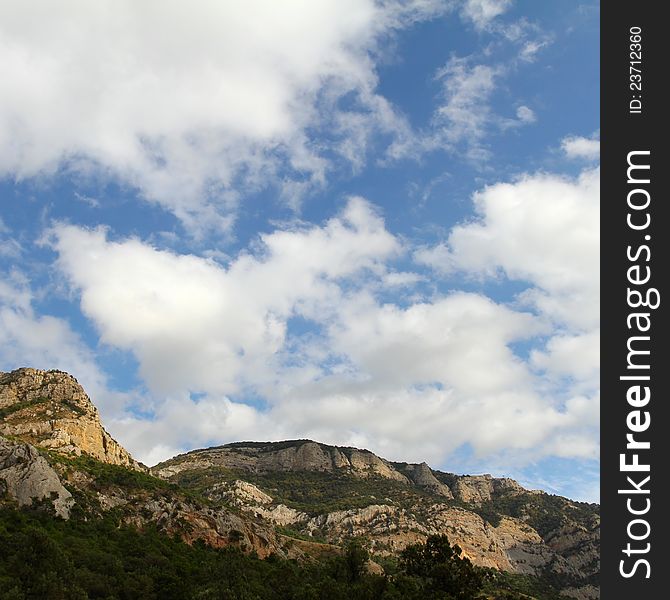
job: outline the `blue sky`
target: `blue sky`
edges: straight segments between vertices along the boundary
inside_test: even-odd
[[[28,366],[66,369],[83,383],[100,409],[108,431],[149,465],[188,449],[237,440],[303,438],[366,447],[391,460],[425,461],[446,471],[514,476],[526,485],[590,501],[598,501],[599,309],[599,7],[589,2],[334,0],[236,3],[72,2],[28,2],[0,7],[0,370]]]

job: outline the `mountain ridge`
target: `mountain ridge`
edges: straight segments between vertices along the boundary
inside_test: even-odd
[[[458,475],[434,469],[425,462],[415,463],[388,460],[367,449],[324,443],[305,438],[272,442],[248,441],[234,442],[206,448],[196,449],[174,456],[151,467],[152,472],[168,479],[174,472],[174,465],[211,455],[219,459],[222,467],[247,469],[257,472],[270,472],[274,470],[319,471],[330,471],[343,470],[360,477],[375,475],[431,489],[439,495],[468,502],[484,502],[490,500],[495,491],[503,490],[540,494],[547,493],[542,490],[531,490],[524,488],[514,479],[507,477],[495,477],[490,474],[472,475]],[[283,453],[284,460],[271,461],[263,459],[269,455]],[[242,455],[246,459],[234,460],[230,455]],[[305,448],[312,457],[312,462],[305,458]],[[296,457],[286,456],[292,450],[296,450]],[[452,490],[447,481],[451,481],[456,491]],[[229,460],[221,460],[225,455],[229,455]]]
[[[0,374],[0,504],[24,506],[32,502],[48,503],[61,518],[106,519],[113,515],[121,525],[144,529],[150,526],[192,544],[199,540],[214,548],[233,546],[258,555],[306,560],[341,550],[352,538],[362,540],[374,561],[393,561],[404,549],[436,535],[447,535],[475,565],[547,581],[577,600],[598,599],[599,511],[597,505],[576,502],[536,490],[527,490],[512,479],[480,475],[457,475],[432,469],[428,464],[389,461],[366,449],[332,445],[304,439],[275,442],[237,442],[186,452],[148,468],[138,462],[103,429],[95,406],[75,379],[66,373],[25,368]],[[18,485],[29,476],[49,485]]]

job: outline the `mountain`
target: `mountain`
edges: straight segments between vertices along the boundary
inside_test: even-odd
[[[103,429],[97,410],[76,380],[67,373],[24,368],[0,375],[0,504],[9,510],[39,506],[69,522],[107,523],[141,532],[153,531],[194,546],[201,542],[211,548],[233,548],[262,557],[296,560],[301,564],[316,564],[340,555],[352,539],[361,540],[371,559],[365,566],[369,573],[393,572],[404,549],[445,534],[473,564],[511,578],[514,584],[533,590],[533,595],[508,597],[558,598],[558,592],[580,600],[598,599],[599,543],[599,507],[524,488],[512,479],[483,475],[458,475],[435,470],[426,464],[394,463],[363,449],[334,446],[303,439],[278,442],[239,442],[182,454],[149,469],[137,461]]]
[[[7,373],[0,373],[0,435],[17,437],[27,442],[41,447],[75,455],[87,454],[105,463],[125,466],[139,470],[147,470],[144,466],[133,459],[130,454],[107,433],[100,422],[98,411],[76,379],[68,374],[57,370],[45,371],[29,368],[23,368]]]
[[[242,512],[262,519],[295,536],[340,545],[352,536],[365,537],[373,556],[380,558],[395,556],[408,545],[424,541],[431,535],[446,534],[474,564],[515,573],[545,577],[562,582],[561,587],[576,598],[598,598],[597,577],[599,565],[599,512],[596,506],[572,501],[535,490],[527,490],[510,478],[495,478],[489,475],[460,476],[431,469],[427,464],[412,464],[386,461],[367,450],[327,445],[308,440],[277,442],[240,442],[183,454],[155,466],[151,471],[162,478],[197,492],[214,501],[224,501],[239,507]]]

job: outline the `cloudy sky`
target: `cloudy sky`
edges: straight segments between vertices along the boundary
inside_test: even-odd
[[[303,438],[368,448],[391,460],[424,461],[449,472],[511,475],[525,484],[585,500],[598,500],[599,328],[599,5],[585,0],[326,0],[246,1],[26,0],[0,3],[0,370],[28,366],[63,369],[78,377],[100,409],[107,429],[142,461],[152,464],[184,450],[232,441]]]

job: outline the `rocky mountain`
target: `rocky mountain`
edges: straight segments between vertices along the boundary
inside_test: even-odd
[[[63,518],[68,519],[70,515],[70,509],[74,502],[72,495],[62,484],[58,475],[48,462],[34,447],[27,444],[15,442],[0,437],[0,496],[7,496],[15,500],[19,506],[31,506],[34,500],[48,500],[52,503],[55,514]]]
[[[74,377],[61,371],[45,371],[29,368],[23,368],[7,373],[0,372],[0,435],[16,437],[36,446],[78,456],[84,453],[106,463],[126,466],[134,469],[145,470],[144,466],[133,459],[130,454],[107,433],[101,423],[97,409]]]
[[[102,427],[96,408],[74,378],[63,372],[22,369],[0,375],[0,504],[8,507],[45,506],[62,519],[107,520],[142,531],[150,528],[192,544],[200,541],[213,548],[235,547],[262,557],[272,556],[309,562],[338,554],[351,538],[362,540],[372,559],[367,568],[372,572],[391,568],[402,549],[445,533],[473,564],[531,579],[539,590],[543,586],[579,600],[598,599],[599,543],[599,507],[525,489],[512,479],[480,475],[457,475],[432,469],[426,463],[414,464],[388,461],[365,449],[332,446],[304,439],[280,442],[242,442],[185,453],[148,469],[132,458]]]
[[[299,537],[340,545],[353,536],[365,538],[373,555],[382,558],[396,555],[409,545],[425,541],[429,536],[446,533],[476,565],[560,581],[573,598],[598,598],[597,579],[599,564],[599,514],[596,506],[573,502],[535,490],[527,490],[512,479],[480,475],[459,476],[434,470],[427,465],[390,462],[366,450],[325,445],[307,439],[280,442],[241,442],[182,454],[155,466],[151,471],[162,478],[193,490],[215,501],[225,501],[238,507],[243,512]]]

